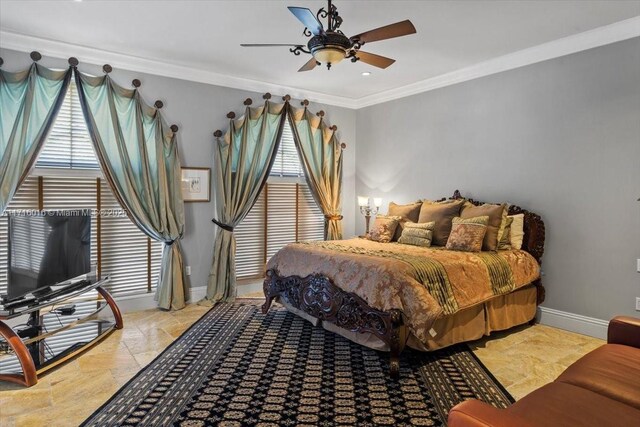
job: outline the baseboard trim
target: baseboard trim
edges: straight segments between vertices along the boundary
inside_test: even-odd
[[[157,308],[157,303],[155,300],[155,292],[127,297],[115,298],[119,308],[122,313],[126,313]],[[206,286],[202,286],[198,287],[191,287],[188,302],[195,303],[206,297]]]
[[[538,310],[537,318],[541,324],[601,339],[606,339],[608,324],[609,322],[604,320],[576,314],[540,306]]]
[[[189,302],[194,303],[198,302],[206,297],[207,290],[207,286],[201,286],[197,287],[194,287],[190,288],[190,297]]]

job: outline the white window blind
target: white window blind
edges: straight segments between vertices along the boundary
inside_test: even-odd
[[[234,231],[237,243],[236,252],[236,275],[238,279],[246,279],[263,277],[267,260],[286,244],[304,240],[322,240],[324,236],[324,216],[314,200],[310,190],[303,178],[303,171],[288,123],[286,123],[274,165],[269,179],[258,200],[247,216]]]
[[[124,296],[144,293],[154,290],[159,272],[162,252],[162,243],[152,241],[134,225],[121,208],[106,181],[101,178],[98,165],[78,101],[75,85],[71,84],[58,117],[37,161],[34,173],[22,185],[8,207],[8,212],[25,209],[38,210],[40,199],[44,210],[90,209],[93,213],[92,220],[91,263],[98,266],[102,276],[110,275],[112,281],[108,287],[113,296]],[[6,293],[8,264],[8,220],[7,215],[0,217],[0,294]],[[72,169],[61,173],[60,168]],[[98,217],[98,206],[103,214]]]
[[[38,177],[28,177],[17,192],[8,206],[8,210],[15,209],[29,209],[38,210]],[[0,294],[7,294],[8,267],[8,217],[4,215],[0,217]]]
[[[291,127],[286,120],[281,138],[277,154],[272,168],[270,172],[270,176],[291,177],[303,177],[304,173],[294,141]]]
[[[56,119],[56,121],[38,158],[36,167],[78,169],[99,169],[99,165],[88,133],[79,101],[76,84],[71,83]]]

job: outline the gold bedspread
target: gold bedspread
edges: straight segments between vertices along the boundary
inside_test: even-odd
[[[413,334],[422,341],[429,339],[429,330],[435,320],[488,300],[498,295],[506,294],[530,283],[539,277],[539,265],[530,254],[519,250],[475,253],[452,251],[434,247],[428,248],[392,243],[381,243],[357,238],[349,240],[320,242],[304,242],[288,245],[273,256],[268,263],[267,268],[274,269],[282,276],[296,275],[303,277],[315,273],[325,275],[343,290],[357,294],[371,306],[380,310],[401,309],[406,317],[405,321]]]

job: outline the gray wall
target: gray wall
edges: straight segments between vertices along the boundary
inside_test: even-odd
[[[111,74],[114,80],[123,86],[129,87],[133,78],[142,80],[141,92],[147,103],[151,104],[157,99],[164,101],[163,114],[168,122],[179,126],[178,138],[182,165],[196,167],[213,167],[213,132],[217,129],[225,130],[228,126],[227,112],[234,110],[238,115],[243,112],[243,100],[250,96],[256,105],[261,102],[263,94],[163,77],[119,69],[116,64],[111,64],[115,68]],[[186,203],[186,227],[183,243],[185,263],[192,267],[191,286],[206,286],[213,253],[214,226],[211,220],[214,214],[214,207],[212,203]],[[355,151],[356,139],[354,110],[313,103],[309,107],[312,111],[325,110],[327,121],[338,126],[340,139],[347,144],[344,163],[343,210],[345,235],[352,235],[354,231],[355,203]],[[3,70],[11,71],[25,69],[31,62],[28,53],[0,49],[0,55],[4,60]],[[39,62],[43,65],[54,68],[67,68],[67,61],[45,57]],[[101,67],[83,64],[79,57],[81,71],[101,76]],[[274,94],[274,99],[280,96],[285,94]],[[70,51],[68,56],[74,56],[74,52]]]
[[[457,188],[465,195],[484,201],[509,202],[540,214],[546,224],[546,248],[543,262],[544,282],[547,292],[546,307],[603,319],[619,314],[634,314],[635,297],[640,296],[640,275],[636,271],[636,258],[640,258],[640,173],[640,38],[629,40],[363,109],[357,111],[356,193],[384,197],[385,201],[408,202],[420,197],[436,198],[450,195]],[[359,220],[356,229],[364,227]]]

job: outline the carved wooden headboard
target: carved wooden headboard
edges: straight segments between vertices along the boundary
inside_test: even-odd
[[[545,226],[543,221],[539,215],[515,205],[510,205],[508,211],[508,215],[524,214],[524,233],[523,244],[521,249],[531,254],[541,266],[542,257],[544,252],[545,234]],[[464,199],[477,206],[485,202],[479,202],[469,198],[463,198],[460,193],[457,189],[449,199],[459,200]],[[447,198],[443,198],[438,201],[443,201]]]

